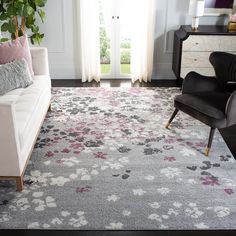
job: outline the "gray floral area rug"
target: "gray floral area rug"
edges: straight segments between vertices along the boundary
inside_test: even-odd
[[[25,187],[23,193],[17,193],[14,183],[0,182],[0,228],[22,229],[29,228],[40,229],[123,230],[191,229],[236,229],[236,162],[219,133],[215,136],[212,153],[209,158],[205,157],[203,152],[207,143],[209,128],[181,112],[174,122],[170,130],[166,130],[164,126],[173,111],[173,97],[181,92],[177,89],[145,88],[58,88],[53,89],[52,110],[48,115],[44,123],[24,178]]]

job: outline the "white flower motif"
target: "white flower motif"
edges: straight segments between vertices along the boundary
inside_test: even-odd
[[[62,211],[61,214],[63,217],[67,217],[71,215],[72,214],[67,211]]]
[[[162,215],[162,218],[167,220],[168,218],[169,220],[169,216],[167,215]]]
[[[160,208],[160,204],[158,202],[155,202],[147,204],[152,208],[157,209],[159,209]]]
[[[108,166],[101,166],[101,170],[103,171],[109,168]]]
[[[188,179],[188,183],[193,185],[198,183],[193,179]]]
[[[70,177],[70,179],[74,180],[78,178],[78,175],[74,174],[71,174]]]
[[[127,210],[125,210],[122,212],[123,216],[130,216],[131,214],[131,212]]]
[[[173,206],[177,208],[181,208],[183,204],[178,202],[174,202],[173,205]]]
[[[22,198],[16,201],[16,205],[20,210],[24,211],[28,209],[29,208],[30,208],[29,202],[27,198]]]
[[[223,181],[225,186],[230,187],[236,187],[236,181],[235,181],[232,179],[223,178],[222,181]]]
[[[56,202],[55,204],[55,199],[49,196],[46,198],[46,203],[49,208],[53,208],[57,207]]]
[[[51,223],[54,225],[61,225],[63,222],[64,221],[58,218],[53,218],[55,219],[52,219]]]
[[[79,215],[79,218],[71,218],[69,222],[69,226],[70,225],[76,228],[79,228],[83,226],[88,224],[87,220],[86,220],[84,215],[85,213],[81,211],[78,211],[77,214],[78,217]]]
[[[49,165],[51,164],[51,161],[45,161],[44,164],[48,166]]]
[[[181,174],[182,174],[181,170],[179,168],[175,168],[169,167],[167,168],[165,168],[160,171],[160,173],[165,175],[167,178],[171,179],[175,178]]]
[[[205,223],[201,222],[203,223],[195,224],[195,227],[198,229],[203,229],[201,230],[208,229],[209,229],[209,225],[208,227]]]
[[[201,217],[201,216],[205,213],[201,211],[196,207],[191,208],[193,209],[187,208],[185,211],[186,215],[192,217],[190,218],[195,218],[196,219]]]
[[[170,193],[170,189],[168,188],[161,188],[157,189],[157,192],[165,196],[169,193]]]
[[[192,207],[197,207],[197,204],[195,203],[189,203],[189,206]]]
[[[119,200],[120,198],[119,197],[115,195],[112,195],[107,197],[107,201],[111,202],[111,201],[115,202]]]
[[[122,163],[129,163],[129,158],[127,157],[123,157],[118,160]]]
[[[140,188],[141,189],[134,189],[133,192],[134,195],[141,196],[145,194],[146,192],[146,191]]]
[[[167,226],[163,224],[161,224],[160,227],[160,229],[164,230],[168,229],[168,226]]]
[[[98,175],[100,173],[96,170],[92,170],[91,173],[91,175]]]
[[[78,216],[82,216],[86,213],[82,211],[78,211],[77,214]]]
[[[154,220],[159,222],[163,222],[162,221],[161,217],[157,214],[152,214],[148,216],[148,219],[153,220],[154,222]]]
[[[28,229],[32,229],[39,228],[39,226],[40,226],[38,222],[34,222],[28,225]]]
[[[34,194],[33,192],[33,197],[38,198],[42,197],[44,194],[43,192],[35,192]]]
[[[110,225],[105,227],[106,229],[113,230],[119,230],[123,229],[123,224],[119,222],[120,223],[110,223]]]
[[[144,179],[148,181],[152,181],[156,178],[153,176],[149,175],[144,178]]]
[[[172,215],[177,216],[179,215],[179,212],[178,211],[171,208],[171,209],[168,210],[168,215]]]
[[[43,224],[43,228],[45,229],[49,229],[50,227],[50,225],[48,224]]]
[[[55,178],[51,178],[51,183],[49,184],[53,186],[56,185],[60,187],[64,186],[65,184],[66,183],[70,181],[70,179],[62,177],[62,176]]]
[[[86,181],[87,181],[91,180],[91,176],[89,175],[82,175],[81,180]]]
[[[110,163],[109,165],[111,169],[120,170],[118,169],[124,168],[122,167],[124,166],[119,163]]]
[[[187,148],[183,148],[180,152],[183,156],[188,157],[196,156],[196,152],[194,150]]]
[[[9,216],[8,215],[6,212],[4,212],[1,214],[0,223],[1,223],[5,222],[10,221],[11,217]]]
[[[216,213],[219,218],[222,218],[227,216],[230,215],[231,211],[230,213],[230,209],[222,206],[218,206],[214,208],[214,212]]]

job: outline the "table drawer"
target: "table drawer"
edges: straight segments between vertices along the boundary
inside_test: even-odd
[[[205,52],[218,51],[226,51],[224,52],[232,51],[230,52],[235,51],[236,53],[236,36],[189,36],[183,43],[183,51],[186,52],[192,51],[193,52],[202,52],[207,51]]]
[[[211,52],[183,52],[182,57],[182,68],[197,68],[206,67],[210,67],[212,66],[210,62],[209,63],[209,59]]]

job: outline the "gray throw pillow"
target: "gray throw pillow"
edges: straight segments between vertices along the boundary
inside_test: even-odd
[[[20,88],[25,88],[29,86],[33,83],[33,80],[29,70],[28,65],[24,58],[19,60],[16,60],[10,63],[5,64],[0,66],[0,96],[1,96],[15,89]]]

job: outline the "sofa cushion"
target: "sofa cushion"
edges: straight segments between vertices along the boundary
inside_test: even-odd
[[[27,63],[24,58],[19,60],[16,60],[10,63],[5,64],[1,66],[0,67],[0,85],[1,83],[0,90],[0,96],[1,96],[7,93],[12,90],[19,88],[25,88],[32,84],[33,82]]]
[[[25,36],[20,37],[13,41],[8,42],[0,43],[0,64],[5,64],[13,61],[17,59],[21,59],[24,58],[27,62],[32,76],[33,75],[34,75],[32,64],[32,60],[29,46],[28,41],[27,35],[23,35]]]

